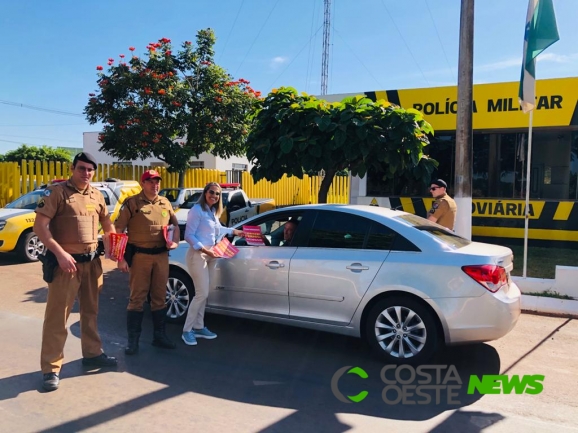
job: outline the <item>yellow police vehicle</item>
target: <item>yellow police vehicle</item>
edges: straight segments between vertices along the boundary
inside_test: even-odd
[[[34,262],[38,260],[38,255],[44,252],[45,247],[33,230],[35,218],[35,211],[38,201],[44,196],[46,185],[24,195],[0,209],[0,252],[15,252],[23,262]],[[113,221],[118,214],[120,206],[126,197],[138,193],[141,189],[139,183],[135,181],[120,181],[113,178],[104,182],[92,182],[91,185],[99,190],[103,195]]]

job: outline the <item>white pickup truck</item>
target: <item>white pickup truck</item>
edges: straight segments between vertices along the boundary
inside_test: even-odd
[[[249,199],[246,194],[239,186],[239,184],[231,183],[233,184],[220,184],[222,189],[222,196],[224,211],[220,219],[221,223],[226,226],[232,226],[253,216],[276,208],[274,199]],[[188,199],[181,205],[177,208],[176,213],[182,238],[184,238],[186,224],[188,212],[198,200],[202,193],[202,189],[196,188],[181,188],[177,190],[189,190],[182,193],[190,192]],[[164,195],[162,190],[159,195]],[[175,188],[170,189],[175,191]]]

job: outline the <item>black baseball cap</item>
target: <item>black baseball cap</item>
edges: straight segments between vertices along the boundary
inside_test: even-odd
[[[443,187],[447,189],[447,184],[444,180],[440,179],[435,179],[437,180],[432,180],[431,183],[432,185],[436,185],[440,187]]]
[[[92,164],[95,170],[97,169],[97,164],[96,160],[93,155],[87,152],[81,152],[77,154],[76,154],[73,160],[73,161],[72,165],[75,166],[78,161],[81,161]]]

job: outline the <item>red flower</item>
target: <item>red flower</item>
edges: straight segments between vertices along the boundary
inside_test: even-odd
[[[149,134],[149,132],[145,131],[143,132],[143,136],[148,136]]]
[[[102,66],[98,66],[95,68],[99,71],[102,71],[103,69],[103,67]]]
[[[173,72],[168,72],[168,75],[172,77],[174,75]]]
[[[190,41],[185,41],[185,43],[184,44],[188,46],[189,46],[193,43]]]
[[[168,56],[169,56],[173,53],[169,50],[167,51],[166,51],[165,55]]]
[[[89,97],[90,95],[91,97],[96,95],[93,93],[89,93]]]
[[[98,139],[101,143],[104,139],[105,137],[103,134],[99,134]]]
[[[119,56],[120,58],[124,58],[126,56],[124,54],[120,54]]]
[[[166,93],[167,92],[163,89],[159,89],[161,90],[158,90],[158,94],[161,95],[165,95]]]
[[[135,49],[136,48],[132,46],[130,47],[129,48],[130,51],[134,51]]]
[[[114,59],[113,58],[109,58],[108,61],[110,62],[114,62]]]
[[[109,61],[110,62],[107,62],[109,66],[113,65],[113,62]]]

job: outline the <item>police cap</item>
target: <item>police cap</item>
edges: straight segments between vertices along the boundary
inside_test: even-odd
[[[435,179],[437,180],[432,180],[431,183],[432,185],[436,185],[440,187],[443,187],[447,189],[447,184],[444,180],[440,179]]]
[[[76,154],[73,160],[73,161],[72,165],[75,166],[78,161],[81,161],[92,164],[95,170],[97,169],[97,164],[96,160],[93,155],[87,152],[81,152],[77,154]]]

